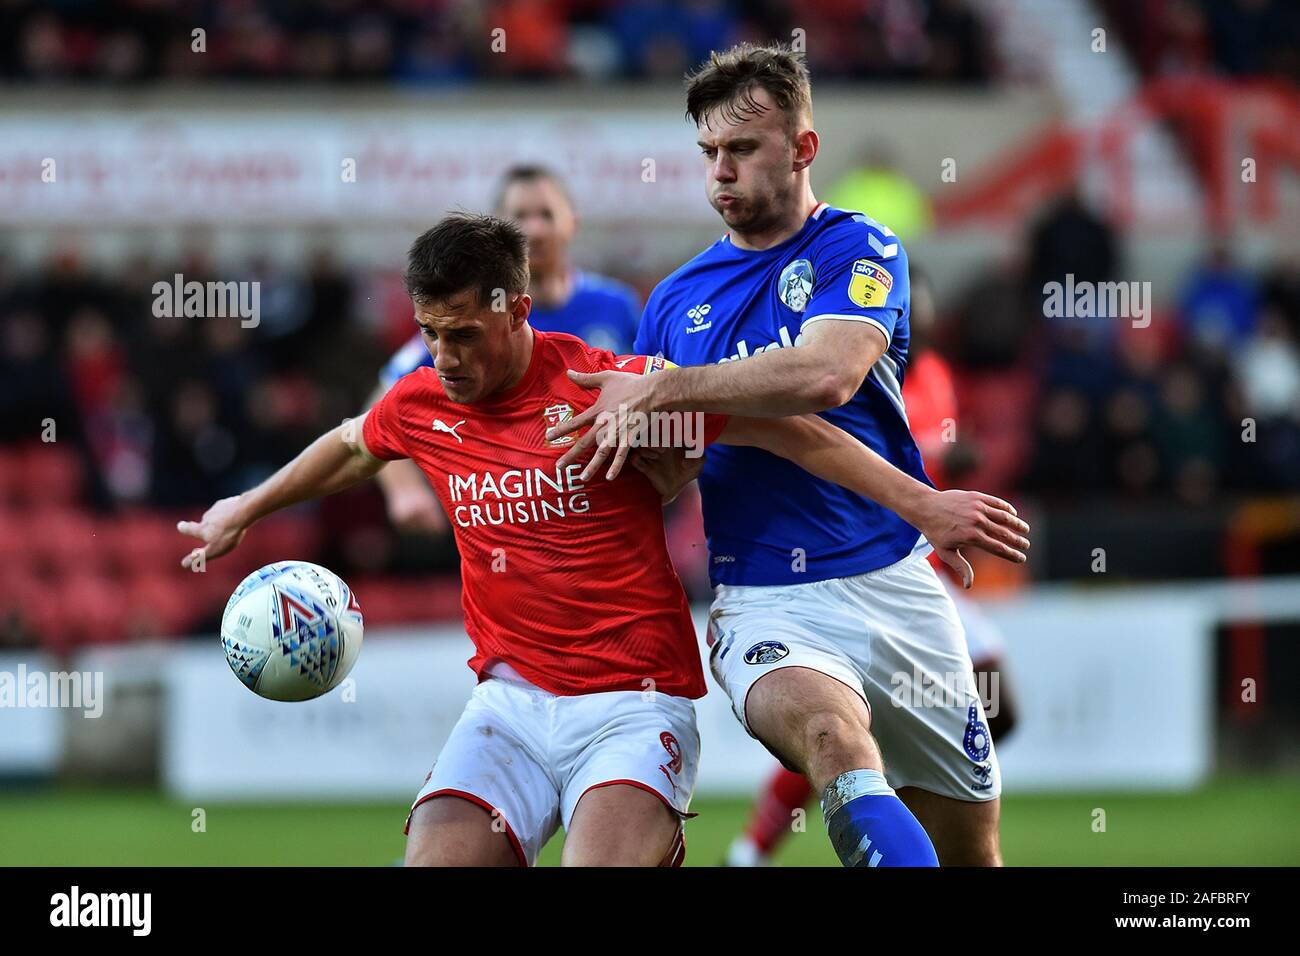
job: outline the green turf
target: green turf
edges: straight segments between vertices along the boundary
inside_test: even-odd
[[[327,804],[214,804],[206,806],[206,833],[192,830],[192,807],[146,791],[57,789],[49,790],[0,790],[0,865],[386,865],[401,857],[403,805],[399,803]],[[1232,777],[1189,794],[1097,794],[1007,797],[1003,803],[1002,844],[1008,865],[1300,865],[1300,828],[1296,824],[1300,798],[1300,777]],[[695,800],[700,816],[688,826],[688,865],[716,865],[748,812],[745,798]],[[784,865],[834,865],[819,816],[815,810],[808,814],[806,832],[792,834],[778,856]],[[1093,832],[1094,808],[1106,810],[1106,832]],[[543,865],[559,860],[559,838],[543,851]]]

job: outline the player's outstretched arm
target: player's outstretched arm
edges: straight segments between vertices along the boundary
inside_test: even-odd
[[[408,458],[386,463],[375,476],[384,498],[389,519],[393,526],[403,531],[439,535],[448,529],[448,522],[436,495],[416,463]],[[383,396],[386,390],[381,385],[369,399],[366,407],[373,407]]]
[[[189,569],[196,561],[220,557],[238,545],[249,527],[268,514],[300,502],[340,492],[374,475],[384,463],[369,454],[361,437],[365,415],[347,421],[318,438],[294,459],[256,487],[239,495],[216,501],[198,521],[179,521],[177,531],[203,541],[203,545],[192,550],[181,562]]]
[[[938,491],[906,474],[847,433],[814,414],[780,419],[731,418],[717,440],[723,444],[754,445],[794,462],[812,474],[852,490],[895,512],[927,538],[945,562],[959,574],[966,588],[973,582],[973,570],[959,549],[972,546],[1014,563],[1025,562],[1029,528],[1009,502],[975,491]]]
[[[595,404],[546,432],[547,441],[576,432],[605,418],[668,411],[692,411],[758,417],[778,417],[817,412],[842,405],[851,399],[887,346],[884,335],[875,326],[862,322],[825,320],[808,325],[799,348],[773,349],[742,360],[704,366],[668,368],[651,376],[614,371],[583,373],[570,370],[568,376],[581,387],[601,389]],[[618,438],[591,427],[570,449],[574,458],[590,447],[600,448],[611,443],[618,448],[609,477],[616,477],[630,449],[619,445]]]

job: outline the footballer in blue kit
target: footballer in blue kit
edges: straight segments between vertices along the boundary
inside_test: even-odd
[[[832,208],[819,203],[796,235],[768,250],[738,249],[727,235],[662,281],[647,302],[633,352],[663,356],[681,367],[741,360],[765,351],[799,345],[809,324],[832,319],[867,323],[879,330],[889,344],[849,402],[822,414],[914,478],[929,483],[902,407],[901,384],[906,367],[908,287],[906,255],[890,230],[861,214]],[[876,570],[930,547],[918,532],[891,511],[751,447],[710,450],[700,478],[713,584],[779,585],[848,576]],[[802,549],[805,562],[791,561],[794,546]]]
[[[819,791],[829,839],[845,866],[1001,865],[998,832],[1001,779],[956,608],[926,557],[931,549],[918,531],[893,513],[754,449],[709,449],[699,477],[715,594],[709,621],[710,668],[748,732]],[[689,481],[697,470],[680,455],[644,454],[610,424],[637,415],[694,412],[773,417],[819,413],[900,469],[929,485],[900,394],[907,363],[909,292],[907,257],[895,235],[864,211],[835,209],[815,200],[809,173],[820,143],[812,124],[811,84],[801,57],[786,46],[742,44],[712,57],[687,80],[687,115],[696,125],[709,200],[730,231],[658,285],[647,304],[634,349],[680,365],[649,377],[610,372],[569,375],[579,384],[602,390],[596,404],[546,433],[550,439],[586,428],[561,461],[593,451],[583,478],[611,460],[606,476],[615,476],[627,460],[646,473],[677,469],[674,482]],[[1022,563],[1029,529],[1010,504],[978,492],[997,556]],[[968,586],[973,573],[958,547],[937,550]],[[900,683],[941,689],[933,695],[899,693]]]

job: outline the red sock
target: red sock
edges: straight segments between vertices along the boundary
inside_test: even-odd
[[[784,837],[791,832],[794,811],[804,807],[812,795],[812,789],[804,776],[778,766],[776,773],[770,778],[759,796],[746,829],[747,834],[763,855],[770,855]]]

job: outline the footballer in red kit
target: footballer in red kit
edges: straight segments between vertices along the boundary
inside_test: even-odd
[[[670,560],[660,518],[661,496],[640,473],[629,481],[580,480],[581,465],[556,466],[569,441],[547,442],[544,436],[551,423],[591,404],[591,393],[566,378],[565,369],[653,371],[653,361],[640,356],[618,358],[567,334],[533,331],[532,357],[522,380],[481,403],[455,404],[446,397],[435,370],[425,367],[403,377],[367,415],[362,436],[371,455],[384,460],[411,459],[424,471],[450,518],[462,558],[464,622],[477,650],[469,665],[480,675],[491,661],[503,658],[527,680],[553,694],[570,695],[604,691],[643,691],[651,679],[661,692],[693,698],[704,695],[705,683],[687,598]],[[704,423],[701,445],[715,440],[727,420],[725,416],[698,416]],[[611,586],[617,586],[618,601],[610,601]]]
[[[668,558],[661,506],[686,458],[697,459],[710,441],[759,447],[890,508],[921,531],[950,562],[963,563],[957,548],[969,545],[1007,556],[1022,524],[1005,502],[976,492],[940,492],[896,469],[848,434],[814,415],[767,420],[673,412],[651,422],[601,420],[594,428],[617,427],[646,459],[611,481],[596,473],[599,461],[560,465],[574,439],[547,440],[547,429],[592,405],[597,394],[572,382],[566,369],[652,373],[669,362],[593,349],[575,337],[530,328],[526,241],[518,226],[495,217],[456,213],[419,237],[411,247],[405,281],[435,366],[405,376],[365,415],[328,432],[254,490],[215,503],[198,522],[180,522],[178,529],[204,542],[181,562],[187,566],[230,552],[258,519],[288,505],[341,491],[378,473],[387,460],[413,459],[433,486],[452,523],[461,554],[465,624],[476,649],[470,663],[480,680],[416,798],[407,821],[407,865],[530,865],[559,826],[567,831],[561,862],[566,865],[677,865],[684,856],[683,830],[700,760],[693,699],[705,694],[700,656],[685,594]]]

